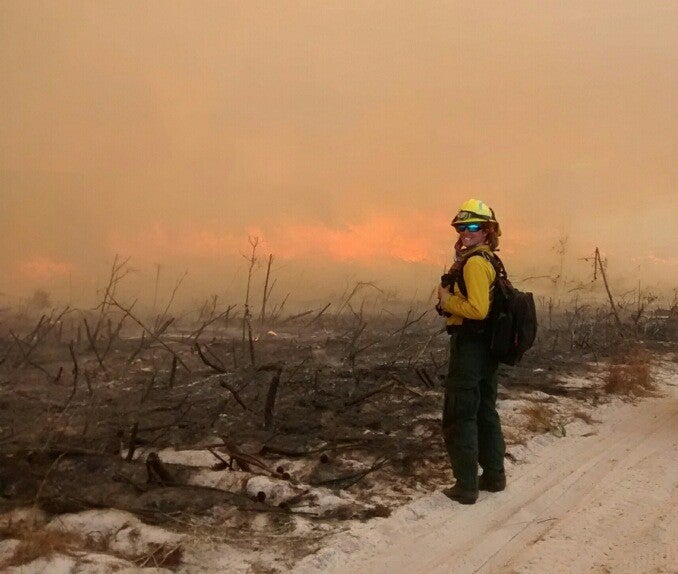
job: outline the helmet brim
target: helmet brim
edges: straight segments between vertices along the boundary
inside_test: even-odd
[[[454,219],[451,224],[452,226],[469,224],[470,223],[494,223],[487,219],[476,217],[470,217],[462,220]]]

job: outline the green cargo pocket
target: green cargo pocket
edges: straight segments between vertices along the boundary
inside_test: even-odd
[[[472,420],[476,419],[480,403],[480,397],[478,387],[473,388],[456,388],[454,392],[454,400],[452,406],[452,417],[455,421]]]

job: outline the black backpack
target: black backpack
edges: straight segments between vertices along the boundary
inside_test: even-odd
[[[537,326],[536,309],[532,293],[521,291],[512,286],[502,261],[497,255],[482,251],[476,256],[482,256],[492,264],[496,273],[492,304],[487,318],[481,322],[489,326],[490,348],[493,356],[500,362],[513,366],[519,362],[526,351],[531,348],[536,338]],[[466,287],[463,277],[463,264],[457,273],[456,281],[462,294],[466,297],[467,293]]]

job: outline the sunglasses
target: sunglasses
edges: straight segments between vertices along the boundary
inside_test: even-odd
[[[477,232],[483,228],[483,224],[479,223],[469,223],[467,224],[455,224],[454,226],[457,232],[462,232],[466,231],[473,232]]]

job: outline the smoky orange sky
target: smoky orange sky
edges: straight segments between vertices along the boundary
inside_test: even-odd
[[[259,236],[261,258],[274,252],[277,277],[284,288],[310,298],[350,280],[376,281],[405,295],[429,292],[449,258],[455,238],[449,223],[462,200],[476,196],[493,206],[503,226],[502,253],[515,277],[553,273],[560,263],[553,244],[567,236],[566,266],[572,276],[587,271],[581,259],[599,245],[616,280],[669,289],[678,285],[677,201],[678,4],[669,2],[378,2],[226,2],[133,2],[45,2],[6,0],[0,3],[0,292],[19,296],[41,287],[64,299],[100,285],[115,254],[130,256],[139,285],[150,285],[159,264],[168,283],[188,268],[187,289],[197,297],[238,288],[246,271],[248,236]]]

